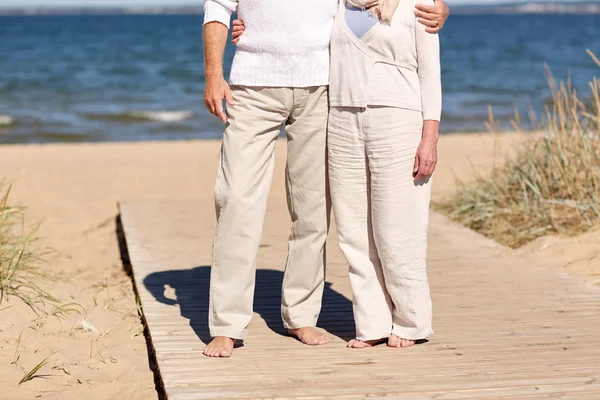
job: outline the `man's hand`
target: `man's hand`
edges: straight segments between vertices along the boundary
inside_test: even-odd
[[[226,81],[222,78],[212,78],[207,80],[205,88],[204,97],[205,104],[210,113],[216,116],[225,124],[227,123],[227,117],[223,108],[223,100],[225,99],[228,105],[233,106],[234,104],[233,98],[229,87]]]
[[[233,21],[232,28],[232,44],[237,45],[241,37],[245,30],[245,26],[242,20],[237,19]]]
[[[415,15],[418,17],[419,22],[427,27],[426,31],[433,34],[438,33],[443,27],[449,15],[449,8],[443,0],[434,0],[434,5],[430,6],[421,4],[416,5]]]
[[[227,39],[228,31],[227,26],[219,22],[215,21],[204,25],[204,39],[205,71],[206,83],[204,95],[205,104],[210,113],[216,116],[225,124],[227,123],[227,117],[223,109],[223,100],[225,99],[229,105],[234,105],[233,99],[229,88],[223,76],[223,55]]]

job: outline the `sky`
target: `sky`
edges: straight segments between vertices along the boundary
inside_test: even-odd
[[[203,4],[203,0],[0,0],[0,5],[5,7],[20,6],[97,6],[132,6],[159,5],[163,6],[168,5],[199,5]],[[445,0],[449,4],[484,4],[508,2],[515,2],[515,0]],[[558,0],[548,0],[551,1],[560,1]]]

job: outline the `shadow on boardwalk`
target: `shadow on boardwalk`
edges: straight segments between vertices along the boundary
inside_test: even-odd
[[[208,317],[210,266],[200,266],[192,269],[164,271],[153,273],[146,277],[144,284],[157,300],[164,304],[180,306],[182,316],[190,321],[190,325],[201,340],[206,344],[210,339],[208,327]],[[256,288],[254,302],[254,311],[264,319],[268,327],[277,334],[286,335],[280,316],[280,294],[284,272],[273,270],[258,269],[256,276]],[[323,299],[323,306],[318,325],[330,333],[343,339],[348,340],[353,337],[354,325],[352,314],[352,303],[344,296],[331,288],[331,283],[326,282]],[[169,295],[165,295],[167,288],[171,289]]]

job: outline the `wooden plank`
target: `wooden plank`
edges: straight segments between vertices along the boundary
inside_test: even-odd
[[[328,330],[333,342],[321,348],[308,347],[283,334],[279,313],[279,300],[288,226],[280,222],[287,219],[284,201],[271,201],[258,263],[255,312],[244,347],[237,349],[230,360],[218,360],[202,357],[203,344],[209,339],[207,326],[208,282],[214,215],[210,206],[199,201],[181,201],[121,203],[120,210],[135,281],[167,395],[170,400],[235,399],[428,399],[464,400],[469,399],[600,399],[600,289],[565,275],[525,264],[506,249],[435,214],[431,216],[429,269],[434,304],[436,333],[427,343],[408,349],[389,349],[384,347],[362,350],[347,349],[344,341],[354,333],[346,262],[337,248],[334,232],[329,243],[328,278],[320,324]]]

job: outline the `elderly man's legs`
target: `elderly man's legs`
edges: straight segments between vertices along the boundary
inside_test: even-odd
[[[315,328],[320,311],[325,279],[325,245],[328,231],[330,210],[327,187],[326,158],[326,144],[328,109],[327,86],[293,89],[293,107],[286,125],[288,144],[288,160],[286,170],[286,184],[288,203],[292,226],[288,247],[288,254],[282,290],[282,318],[290,333],[307,345],[320,345],[329,342],[328,336]]]
[[[236,105],[228,109],[230,123],[224,133],[220,162],[215,189],[215,201],[218,220],[214,240],[210,288],[209,328],[214,340],[205,348],[205,354],[214,357],[227,357],[231,355],[235,341],[245,339],[248,325],[252,317],[256,264],[266,207],[267,196],[271,184],[274,161],[274,147],[282,124],[289,114],[289,88],[261,88],[233,87],[232,92]]]

